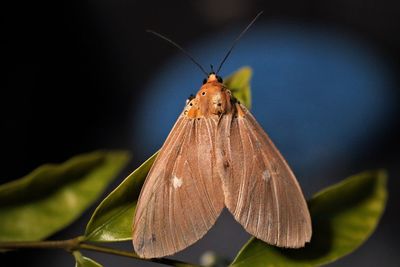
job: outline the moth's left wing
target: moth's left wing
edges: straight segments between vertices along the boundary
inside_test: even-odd
[[[236,108],[234,112],[223,115],[220,120],[217,131],[216,146],[216,158],[219,173],[222,179],[225,200],[225,204],[235,218],[249,233],[266,242],[277,246],[294,248],[303,247],[305,243],[310,241],[311,235],[311,221],[308,209],[300,187],[294,175],[282,156],[265,132],[246,108],[239,104],[235,104]]]
[[[215,169],[214,144],[217,120],[212,118],[190,119],[182,113],[165,142],[158,155],[147,177],[139,198],[136,210],[133,229],[133,242],[135,251],[143,258],[156,258],[173,254],[191,245],[203,236],[212,227],[224,206],[222,187],[220,180]]]

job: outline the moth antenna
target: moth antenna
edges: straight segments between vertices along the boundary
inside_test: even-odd
[[[213,65],[211,64],[210,63],[211,73],[214,73]]]
[[[242,37],[249,29],[254,23],[258,18],[264,11],[262,11],[258,13],[254,18],[247,26],[239,35],[233,42],[230,48],[221,62],[217,70],[216,74],[218,74],[218,73],[229,56],[235,46]]]
[[[163,35],[152,30],[146,30],[146,32],[153,34],[158,37],[166,41],[172,45],[177,48],[189,58],[195,65],[199,67],[199,68],[208,78],[208,74],[201,65],[201,64],[197,62],[193,56],[179,45],[178,44],[167,37]]]

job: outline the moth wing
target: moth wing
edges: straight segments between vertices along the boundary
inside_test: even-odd
[[[246,108],[240,104],[236,104],[237,114],[227,114],[222,117],[217,131],[216,156],[218,168],[222,181],[225,198],[225,204],[238,222],[251,234],[267,243],[283,247],[295,248],[302,247],[310,240],[312,232],[310,215],[301,189],[293,173],[284,159],[265,132]]]
[[[198,240],[212,227],[224,206],[224,200],[221,182],[215,169],[215,162],[214,143],[217,119],[189,119],[185,115],[181,115],[169,135],[159,153],[146,179],[137,204],[133,228],[133,243],[136,253],[140,256],[146,258],[155,258],[173,254],[189,246]]]

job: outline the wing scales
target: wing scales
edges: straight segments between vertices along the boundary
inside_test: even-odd
[[[141,257],[150,258],[170,255],[185,248],[200,239],[212,226],[221,212],[224,204],[221,181],[217,174],[215,167],[214,144],[217,121],[215,118],[189,119],[182,114],[169,135],[149,173],[139,199],[134,221],[133,236],[133,242],[135,250]]]
[[[236,105],[238,112],[198,119],[190,119],[182,114],[170,133],[149,173],[139,198],[134,221],[133,242],[135,250],[141,257],[150,258],[170,255],[185,248],[200,239],[215,222],[225,205],[248,232],[265,242],[283,247],[301,247],[311,239],[311,222],[307,206],[296,178],[275,146],[250,113],[242,105]]]
[[[242,105],[236,105],[243,115],[228,114],[222,117],[218,129],[216,144],[216,158],[225,196],[225,204],[240,224],[251,234],[268,243],[283,247],[301,247],[311,239],[311,221],[307,206],[300,187],[295,177],[287,164],[268,136],[250,113]]]

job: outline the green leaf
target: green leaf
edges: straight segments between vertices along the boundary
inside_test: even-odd
[[[86,228],[85,236],[87,241],[102,241],[107,242],[130,240],[132,234],[131,230],[133,217],[140,191],[149,170],[157,154],[156,153],[134,171],[114,190],[104,199],[96,209]]]
[[[250,82],[252,74],[252,69],[249,67],[243,67],[238,70],[224,79],[224,83],[234,96],[249,109],[251,108],[251,97]]]
[[[377,225],[385,207],[387,197],[386,182],[386,173],[383,171],[372,171],[362,173],[351,177],[316,194],[309,202],[309,206],[313,222],[313,234],[311,242],[301,249],[282,249],[268,245],[262,241],[252,238],[242,249],[237,256],[231,265],[236,267],[243,266],[308,266],[320,266],[334,261],[350,253],[364,243],[373,232]]]
[[[33,241],[43,239],[64,228],[80,216],[101,194],[109,183],[125,165],[129,159],[129,154],[121,151],[99,151],[74,157],[62,164],[49,164],[41,166],[26,176],[22,178],[0,186],[0,241]]]
[[[75,267],[102,267],[102,265],[89,258],[85,257],[78,251],[74,251],[73,254],[74,257],[76,261],[76,263]]]

